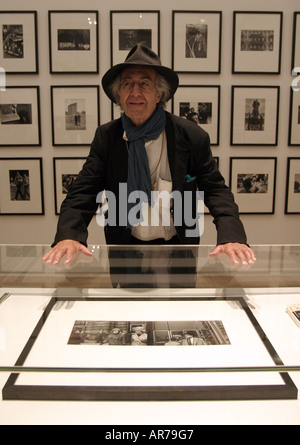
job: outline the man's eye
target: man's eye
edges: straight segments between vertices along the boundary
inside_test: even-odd
[[[151,88],[151,84],[152,86],[151,82],[150,82],[146,80],[141,82],[140,83],[140,84],[142,88],[147,88],[145,89]]]
[[[132,81],[128,80],[129,81],[123,81],[122,84],[124,88],[128,88],[132,87]]]

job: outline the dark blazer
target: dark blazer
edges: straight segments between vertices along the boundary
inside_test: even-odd
[[[197,190],[204,191],[204,201],[211,213],[217,230],[217,244],[232,242],[246,243],[246,235],[238,214],[238,209],[231,192],[225,184],[224,179],[218,169],[210,148],[209,136],[204,130],[194,123],[166,112],[166,132],[168,156],[173,186],[173,192],[177,190],[182,193],[187,190]],[[88,158],[62,205],[54,244],[64,239],[73,239],[87,245],[88,226],[97,209],[96,197],[99,192],[105,190],[113,192],[119,202],[119,184],[127,182],[128,153],[123,136],[123,129],[121,119],[117,119],[97,128]],[[113,226],[105,225],[105,235],[107,244],[129,244],[131,232],[127,227],[118,225]],[[199,244],[199,237],[186,237],[186,228],[183,224],[176,228],[181,244]],[[195,177],[194,181],[187,182],[186,175]],[[117,204],[117,220],[119,222],[118,208]]]

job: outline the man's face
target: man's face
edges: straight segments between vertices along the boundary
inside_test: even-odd
[[[156,73],[154,69],[141,66],[136,66],[134,67],[126,67],[121,74],[121,82],[123,82],[120,86],[120,104],[125,113],[132,121],[138,127],[148,120],[153,113],[157,105],[160,100],[161,96],[157,94],[156,83]],[[142,82],[144,81],[150,83],[151,86],[149,90],[143,90],[137,82]],[[129,80],[135,82],[130,90],[123,88],[123,86],[125,80]]]

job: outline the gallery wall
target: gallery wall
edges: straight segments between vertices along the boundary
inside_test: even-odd
[[[293,201],[294,197],[290,189],[290,202],[294,205],[289,213],[285,213],[288,158],[300,158],[299,125],[293,128],[293,145],[289,142],[290,101],[291,83],[296,78],[292,74],[293,19],[295,10],[300,12],[298,0],[254,0],[250,3],[243,0],[218,1],[210,0],[209,4],[198,0],[164,2],[152,0],[151,7],[143,3],[143,10],[159,12],[159,35],[152,21],[149,25],[158,39],[154,44],[159,45],[162,64],[179,70],[180,86],[173,102],[168,104],[168,110],[178,114],[181,102],[188,102],[191,106],[194,100],[212,104],[219,113],[211,117],[215,120],[211,135],[213,153],[228,185],[232,174],[233,179],[232,188],[240,204],[241,215],[251,244],[299,244],[299,201]],[[73,158],[85,158],[89,151],[89,144],[98,122],[104,123],[112,119],[111,103],[100,87],[101,79],[111,64],[111,48],[110,11],[137,11],[141,6],[141,2],[134,0],[125,5],[119,0],[101,1],[87,0],[84,4],[77,0],[25,1],[14,0],[13,11],[36,11],[37,21],[37,39],[38,73],[23,73],[6,74],[7,91],[0,91],[2,104],[20,102],[20,91],[25,102],[33,101],[38,90],[40,110],[39,132],[33,124],[29,133],[0,128],[0,143],[1,175],[7,168],[12,171],[17,170],[19,158],[24,158],[23,170],[31,170],[31,191],[35,193],[31,208],[33,215],[26,214],[26,209],[7,206],[0,216],[0,243],[25,243],[51,244],[56,229],[59,192],[55,189],[54,158],[67,158],[56,162],[56,174],[69,162],[73,172],[81,163]],[[98,34],[91,37],[95,40],[99,39],[99,49],[91,55],[93,60],[79,60],[81,73],[72,72],[62,73],[55,65],[62,66],[62,71],[71,71],[63,66],[68,63],[67,56],[60,59],[60,54],[53,52],[50,66],[49,47],[48,10],[80,11],[85,10],[98,12]],[[270,28],[278,30],[278,18],[282,18],[281,50],[268,62],[267,58],[244,60],[242,52],[235,50],[236,71],[232,73],[234,12],[268,12],[257,17],[262,18],[262,27],[266,32]],[[208,59],[209,66],[199,67],[194,60],[185,61],[180,59],[181,24],[189,21],[188,11],[206,11],[207,17],[215,28],[212,51],[220,51],[220,67],[217,62],[218,55]],[[55,123],[61,98],[71,98],[75,87],[78,98],[81,94],[89,99],[89,112],[95,116],[84,133],[70,140],[67,133],[60,129],[59,123]],[[251,96],[253,91],[270,104],[263,124],[268,131],[246,131],[240,121],[245,112],[240,103]],[[252,194],[239,194],[237,179],[242,172],[263,173],[268,174],[268,193]],[[206,214],[202,244],[215,244],[216,237],[215,229],[210,216]],[[104,242],[103,229],[97,226],[95,217],[90,226],[89,242],[95,244]],[[130,29],[135,27],[135,15],[129,14],[123,23]],[[128,53],[114,48],[113,57],[117,61]],[[11,1],[2,0],[1,11],[11,11]],[[43,189],[39,192],[39,160],[41,160]],[[298,159],[291,167],[293,174],[300,172]],[[3,180],[0,192],[1,206],[5,200]],[[246,20],[246,15],[238,13],[235,30],[240,26],[237,19]],[[126,14],[121,14],[116,26],[121,28]],[[26,58],[24,68],[31,70],[32,61]],[[172,11],[176,11],[175,30],[173,34]],[[52,33],[61,26],[52,21]],[[214,22],[217,16],[221,16],[221,27]],[[69,13],[70,21],[77,15]],[[220,29],[220,47],[217,36]],[[172,57],[173,44],[176,57]],[[276,51],[276,41],[271,44]],[[271,51],[266,51],[263,55],[268,56]],[[40,193],[43,199],[39,207]],[[119,111],[113,110],[114,118]],[[143,17],[152,18],[152,13]],[[294,92],[295,101],[300,101]],[[17,140],[16,146],[9,143]],[[2,99],[7,94],[8,101]]]

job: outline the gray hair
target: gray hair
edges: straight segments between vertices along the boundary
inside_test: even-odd
[[[167,102],[170,98],[170,86],[168,82],[165,77],[157,73],[156,74],[156,86],[158,95],[162,95],[159,104],[164,108]],[[118,75],[111,84],[110,87],[111,93],[115,100],[116,104],[120,106],[119,96],[120,80],[120,75]]]

